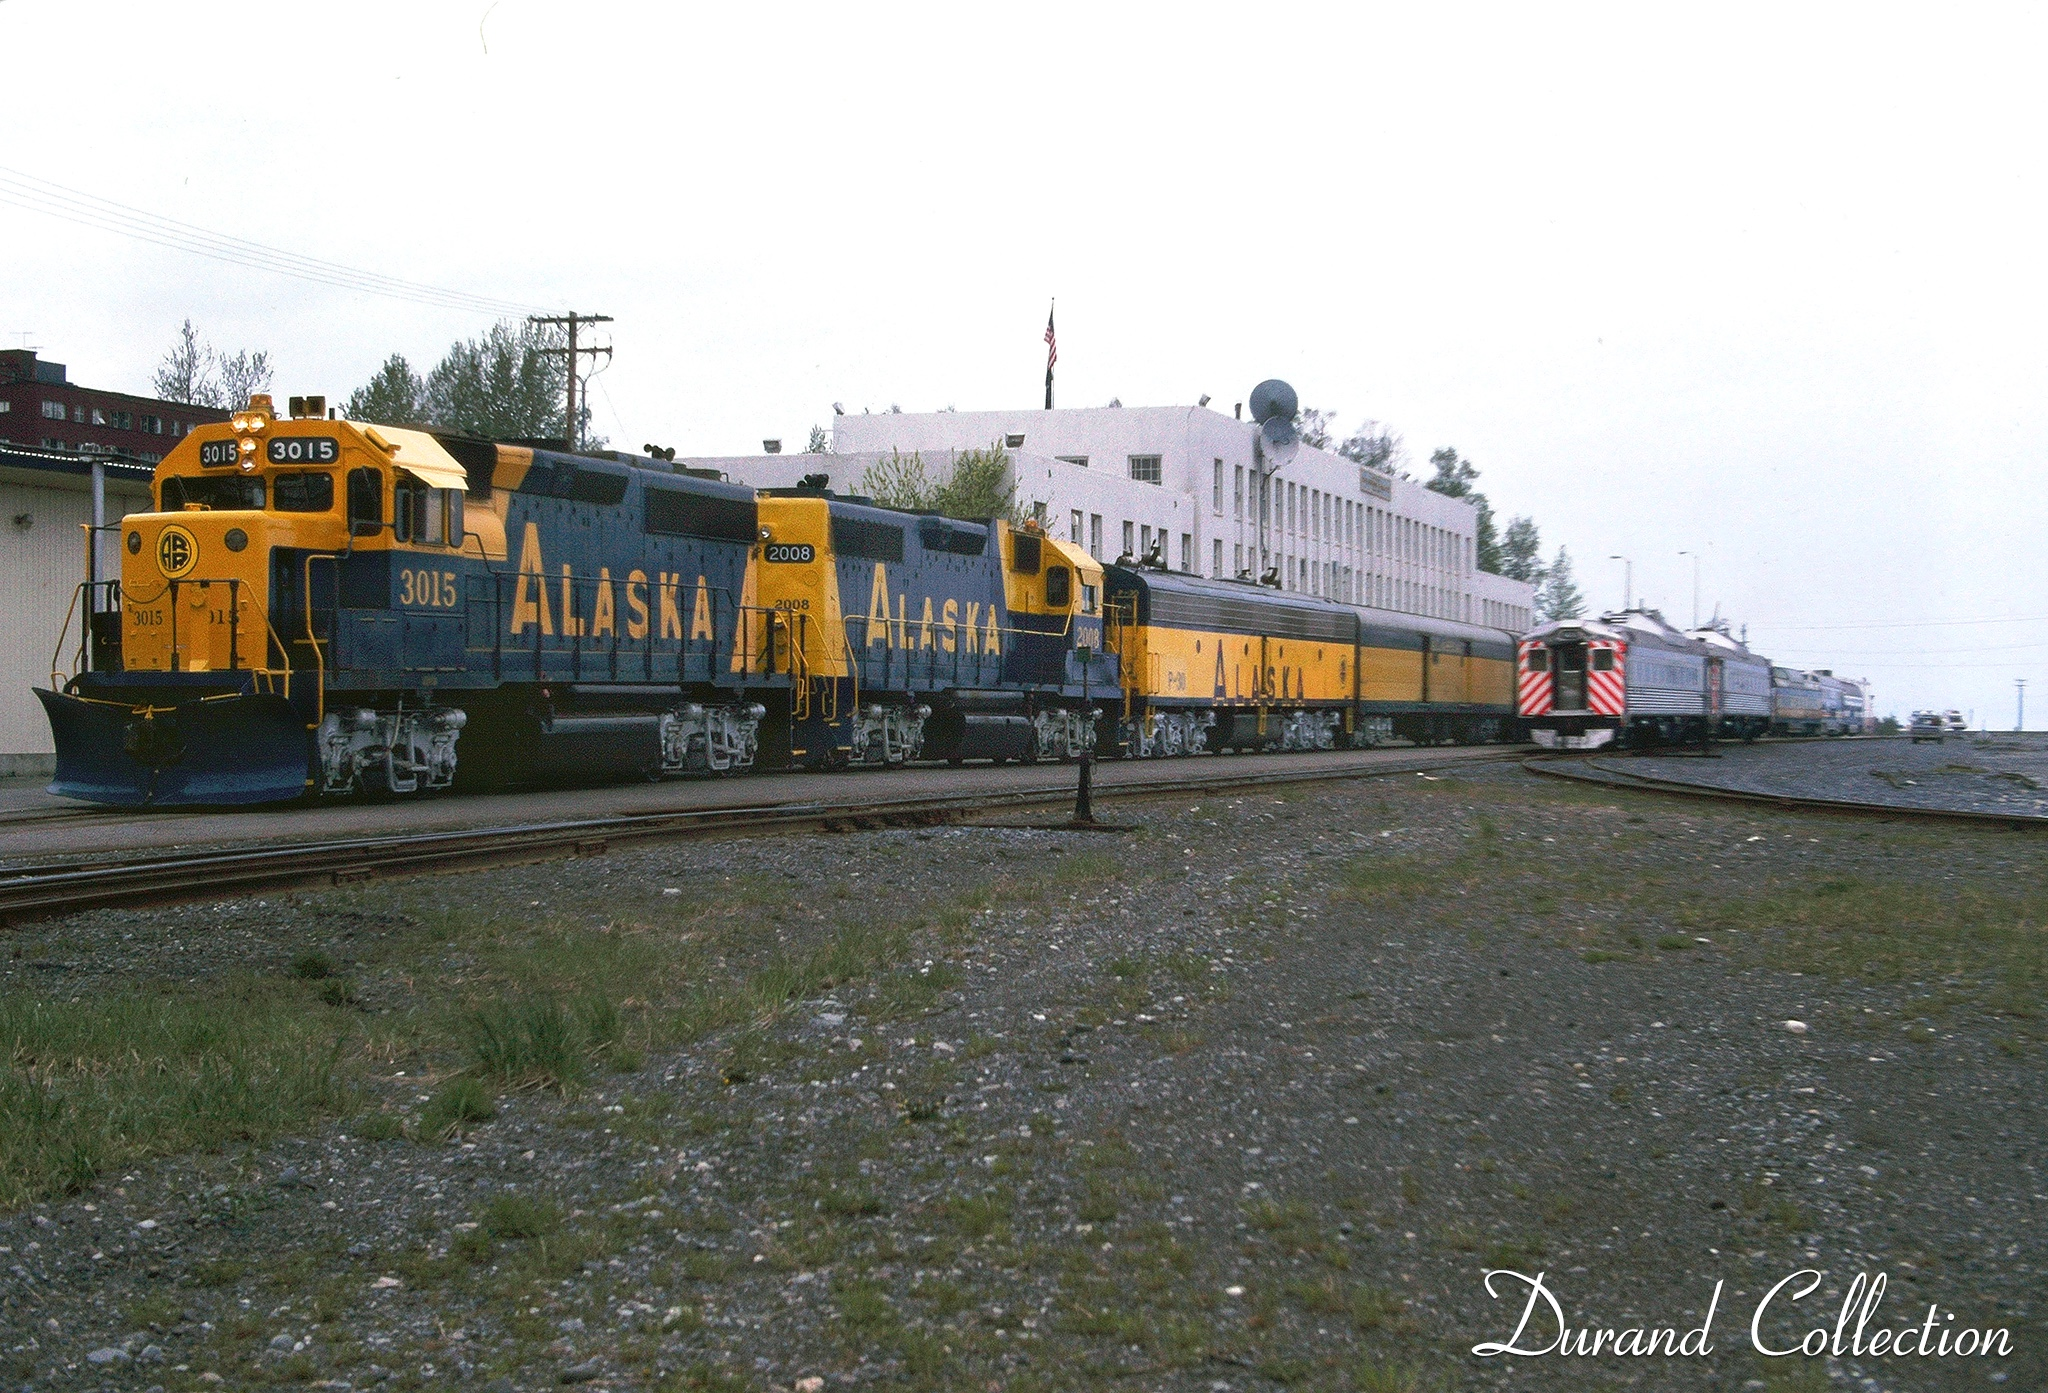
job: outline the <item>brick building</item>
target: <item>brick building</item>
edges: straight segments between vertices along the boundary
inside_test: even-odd
[[[229,420],[230,412],[79,386],[68,382],[64,364],[40,360],[32,349],[0,350],[0,441],[44,452],[107,453],[154,464],[181,438],[199,424]]]

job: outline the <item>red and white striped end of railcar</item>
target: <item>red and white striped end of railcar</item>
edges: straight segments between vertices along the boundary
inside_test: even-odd
[[[1595,621],[1561,620],[1543,625],[1519,641],[1517,671],[1517,710],[1534,742],[1547,748],[1594,749],[1612,743],[1623,726],[1627,709],[1625,680],[1628,637],[1623,629]]]

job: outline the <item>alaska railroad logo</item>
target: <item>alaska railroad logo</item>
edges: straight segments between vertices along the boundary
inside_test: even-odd
[[[156,548],[156,556],[160,571],[166,579],[178,579],[193,570],[198,558],[198,547],[192,534],[181,526],[173,524],[165,527],[159,536]]]

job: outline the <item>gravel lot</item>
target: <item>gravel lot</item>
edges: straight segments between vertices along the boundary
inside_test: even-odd
[[[283,1132],[149,1157],[0,1215],[0,1374],[23,1388],[381,1387],[765,1389],[1901,1389],[2048,1387],[2048,1182],[2041,1170],[2046,842],[2008,831],[1884,826],[1552,784],[1506,766],[1225,797],[1111,804],[1125,835],[980,828],[678,844],[577,861],[311,894],[84,916],[16,931],[0,966],[0,998],[62,1011],[136,991],[167,1001],[235,988],[291,1003],[340,1041],[337,1102]],[[1774,1282],[1813,1267],[1821,1288],[1764,1326],[1781,1345],[1826,1327],[1856,1274],[1888,1274],[1876,1326],[1918,1327],[1930,1301],[1963,1326],[2009,1330],[2008,1357],[1757,1357],[1749,1315]],[[488,1084],[488,1116],[440,1126],[458,1086],[489,1074],[466,1011],[557,991],[581,1013],[600,987],[619,1016],[557,1086]],[[1697,1326],[1722,1282],[1707,1355],[1475,1358],[1473,1344],[1509,1338],[1524,1292],[1483,1288],[1487,1268],[1546,1273],[1573,1327]]]
[[[1621,772],[1763,793],[1887,803],[1900,806],[2048,816],[2048,740],[2038,735],[1957,735],[1938,743],[1915,744],[1905,739],[1720,746],[1715,761],[1685,756],[1609,757],[1598,762]]]

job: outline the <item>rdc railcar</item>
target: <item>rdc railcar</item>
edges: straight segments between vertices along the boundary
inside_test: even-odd
[[[1771,713],[1771,665],[1736,638],[1715,628],[1681,633],[1650,608],[1603,614],[1599,620],[1568,619],[1548,622],[1522,638],[1519,645],[1517,709],[1533,740],[1549,748],[1597,748],[1613,743],[1635,746],[1700,742],[1709,738],[1755,739],[1769,728]]]

